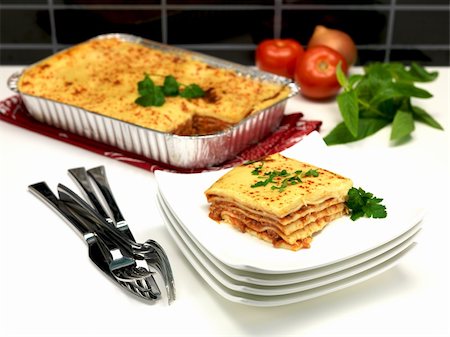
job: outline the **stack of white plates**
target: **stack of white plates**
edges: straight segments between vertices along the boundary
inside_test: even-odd
[[[254,306],[278,306],[303,301],[345,288],[368,279],[385,271],[397,264],[415,245],[414,241],[420,229],[420,222],[425,212],[407,199],[394,178],[377,179],[374,175],[378,172],[369,162],[360,157],[360,166],[351,160],[349,151],[339,148],[330,150],[316,133],[283,153],[287,156],[335,171],[352,179],[356,187],[361,187],[383,198],[389,214],[386,219],[372,219],[364,218],[354,221],[344,217],[329,224],[322,232],[315,236],[309,249],[300,250],[296,252],[275,248],[270,244],[236,230],[229,225],[217,223],[208,217],[208,206],[204,192],[213,182],[223,175],[225,171],[208,172],[196,174],[180,174],[159,171],[155,174],[159,189],[157,197],[159,209],[170,234],[193,267],[216,292],[228,300]]]

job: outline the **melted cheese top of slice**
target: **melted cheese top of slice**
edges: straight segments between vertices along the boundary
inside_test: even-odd
[[[165,52],[115,38],[104,38],[87,41],[52,56],[26,70],[19,80],[18,87],[22,93],[28,94],[72,105],[94,112],[148,128],[170,133],[191,120],[194,115],[211,117],[233,124],[238,122],[247,116],[287,97],[290,91],[286,86],[260,81],[241,75],[230,69],[216,68],[192,58],[188,53],[178,54]],[[172,74],[181,85],[197,84],[207,93],[203,98],[186,99],[179,96],[166,98],[166,103],[160,107],[142,107],[134,102],[138,96],[137,83],[143,79],[145,73],[149,74],[156,85],[162,85],[165,76]]]
[[[257,210],[269,216],[284,217],[306,205],[318,205],[329,199],[335,199],[339,201],[345,201],[349,190],[353,184],[351,180],[333,172],[277,154],[265,158],[261,161],[242,165],[234,168],[220,178],[209,188],[205,192],[207,198],[211,199],[218,196],[226,200],[230,200],[247,208]],[[304,173],[310,170],[317,170],[318,177],[301,175],[301,182],[294,185],[288,185],[284,190],[272,189],[272,186],[280,186],[284,177],[278,177],[274,178],[275,185],[270,183],[265,186],[251,187],[252,185],[269,177],[270,172],[284,170],[291,174],[300,170]],[[262,164],[261,171],[258,175],[251,173]]]

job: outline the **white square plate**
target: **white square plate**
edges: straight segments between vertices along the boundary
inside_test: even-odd
[[[217,274],[213,266],[207,260],[203,259],[198,255],[199,251],[195,244],[189,241],[186,234],[183,238],[183,233],[177,225],[169,219],[161,208],[161,214],[171,235],[189,262],[211,288],[221,296],[230,301],[251,306],[266,307],[271,307],[291,304],[304,301],[328,294],[351,286],[362,282],[386,271],[393,267],[408,253],[416,246],[412,237],[387,253],[374,259],[372,262],[366,263],[353,273],[350,271],[348,275],[343,277],[338,277],[328,282],[323,282],[320,280],[315,280],[311,286],[310,281],[305,289],[303,284],[293,285],[287,287],[262,287],[246,286],[224,282],[222,278],[216,278]]]
[[[214,258],[210,259],[206,253],[189,237],[167,208],[162,198],[159,194],[157,198],[159,211],[171,235],[188,260],[192,263],[194,267],[198,264],[191,261],[194,259],[206,269],[211,277],[216,282],[220,283],[227,288],[231,290],[254,295],[269,296],[283,295],[301,292],[333,283],[353,276],[368,270],[389,260],[408,248],[413,245],[420,229],[419,223],[406,233],[393,242],[388,248],[384,245],[374,251],[371,258],[365,258],[361,255],[327,267],[325,273],[319,276],[315,273],[316,269],[304,272],[285,274],[276,274],[277,278],[278,284],[263,285],[255,283],[236,280],[235,270],[232,270],[225,265],[221,265],[216,262]],[[281,283],[283,275],[286,277],[287,283]],[[296,278],[300,280],[296,282],[291,281]],[[340,266],[335,269],[331,267],[338,265]],[[259,275],[253,273],[254,277],[258,277]],[[275,274],[265,274],[270,276]]]
[[[299,272],[330,265],[362,254],[386,243],[406,232],[420,221],[424,215],[424,210],[418,205],[422,203],[411,193],[404,194],[405,181],[401,179],[409,179],[404,172],[396,172],[385,166],[378,166],[373,154],[365,156],[360,154],[356,159],[353,153],[344,147],[327,147],[317,133],[313,133],[299,143],[282,153],[286,156],[334,171],[352,179],[355,185],[373,193],[378,197],[383,198],[388,212],[387,219],[373,219],[363,218],[353,222],[348,216],[332,222],[319,234],[314,237],[310,249],[305,249],[295,252],[283,249],[275,249],[272,245],[247,234],[242,233],[225,224],[219,224],[208,217],[208,206],[204,191],[220,177],[226,170],[193,174],[181,174],[157,171],[155,175],[160,192],[177,221],[182,224],[187,234],[192,237],[214,257],[229,267],[253,272],[274,274]],[[383,162],[389,162],[389,158],[383,158]]]

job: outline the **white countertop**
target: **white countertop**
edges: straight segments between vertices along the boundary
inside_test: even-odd
[[[162,336],[166,335],[221,336],[449,336],[450,238],[449,193],[450,169],[449,165],[450,145],[450,68],[437,68],[440,77],[435,82],[418,85],[434,94],[433,98],[415,102],[434,116],[444,127],[446,131],[439,131],[418,123],[410,142],[397,146],[390,146],[388,127],[366,140],[348,145],[354,152],[356,161],[359,153],[386,151],[389,157],[395,156],[396,162],[386,162],[381,155],[373,159],[373,164],[378,165],[382,174],[399,174],[403,168],[415,173],[407,194],[416,193],[428,209],[417,247],[395,267],[376,277],[352,287],[305,302],[275,308],[259,308],[233,303],[216,294],[193,269],[169,235],[155,205],[155,181],[152,173],[0,121],[0,267],[0,336]],[[67,175],[67,169],[80,166],[91,167],[104,164],[116,197],[139,242],[151,237],[162,244],[171,260],[177,287],[177,300],[169,307],[164,300],[152,305],[144,304],[127,295],[106,279],[89,260],[86,245],[60,218],[27,191],[28,184],[44,180],[53,188],[60,182],[73,187],[73,183]],[[303,111],[306,119],[322,119],[321,135],[325,135],[341,120],[336,102],[316,103],[297,97],[288,102],[287,112]],[[0,67],[0,100],[13,94],[6,86],[7,77],[21,67]],[[407,168],[401,165],[413,157],[417,164]]]

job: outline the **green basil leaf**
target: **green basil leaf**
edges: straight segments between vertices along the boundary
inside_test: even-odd
[[[375,119],[380,117],[380,115],[378,111],[370,107],[366,109],[360,109],[359,113],[359,117],[362,119],[372,118],[376,118]]]
[[[407,96],[421,98],[431,98],[432,94],[425,90],[414,86],[414,85],[406,83],[394,83],[394,87],[395,89],[399,94],[399,96]]]
[[[356,93],[353,91],[347,91],[338,95],[337,98],[338,105],[345,123],[348,129],[353,136],[357,138],[358,132],[359,111],[358,104]]]
[[[382,102],[389,99],[403,97],[407,97],[428,98],[433,97],[428,91],[418,88],[413,85],[409,83],[396,83],[392,82],[386,84],[381,88],[379,90],[375,96],[369,101],[370,105],[378,105]]]
[[[434,128],[438,129],[443,130],[443,127],[429,114],[424,110],[421,108],[416,106],[412,106],[412,112],[415,120],[422,122]]]
[[[409,82],[411,83],[417,80],[415,75],[411,73],[411,71],[407,69],[405,65],[399,62],[394,62],[389,64],[389,68],[392,76],[392,79],[397,82]]]
[[[336,68],[336,77],[339,83],[344,89],[348,90],[350,89],[349,84],[347,77],[343,71],[342,68],[342,63],[340,60]]]
[[[411,106],[411,97],[422,98],[428,98],[432,97],[431,93],[414,85],[415,82],[421,82],[432,81],[438,76],[438,72],[429,72],[416,63],[412,63],[410,68],[399,62],[382,63],[377,62],[364,65],[364,75],[353,75],[344,79],[338,68],[337,73],[341,85],[345,85],[343,94],[337,96],[337,102],[344,121],[333,130],[324,139],[329,144],[336,144],[345,143],[362,139],[376,132],[385,126],[395,121],[391,134],[391,139],[397,139],[404,138],[414,130],[414,120],[423,122],[430,126],[440,129],[443,127],[427,113],[421,109]]]
[[[369,102],[380,90],[385,84],[385,82],[376,77],[370,76],[367,73],[358,83],[354,90],[355,90],[359,99]]]
[[[387,81],[391,81],[392,77],[389,67],[389,64],[381,63],[378,62],[376,63],[369,64],[369,66],[365,67],[365,72],[367,76],[375,80],[383,82]]]
[[[323,140],[329,145],[334,145],[347,143],[357,141],[367,137],[375,133],[390,123],[390,121],[384,119],[368,118],[361,118],[359,121],[358,133],[357,137],[353,136],[348,129],[345,123],[343,122],[337,125]]]
[[[350,89],[351,88],[353,88],[355,84],[362,80],[364,77],[363,75],[359,74],[353,74],[355,75],[351,75],[348,79]]]
[[[204,92],[202,88],[196,84],[189,84],[191,85],[186,86],[183,91],[180,92],[180,96],[184,97],[185,98],[196,98],[203,97],[205,93]]]
[[[387,82],[389,83],[384,83],[383,86],[379,87],[377,91],[370,100],[369,103],[372,106],[377,106],[382,102],[391,99],[395,97],[401,97],[402,95],[396,90],[395,85],[393,82]]]
[[[378,104],[378,111],[382,112],[383,115],[392,120],[394,117],[397,110],[401,107],[402,103],[402,99],[398,98],[394,98],[388,99]]]
[[[393,63],[390,63],[389,66],[392,76],[396,81],[405,82],[427,82],[432,81],[437,78],[438,74],[437,72],[428,72],[422,67],[418,64],[414,62],[411,65],[409,71],[402,63],[397,62]]]
[[[362,139],[374,134],[389,124],[391,124],[389,120],[382,119],[376,118],[378,119],[360,119],[359,126],[358,135],[358,139]]]
[[[410,70],[410,73],[414,75],[415,77],[415,81],[418,82],[429,82],[434,80],[438,77],[438,73],[437,71],[431,72],[426,71],[425,68],[424,68],[417,63],[416,62],[412,62]]]
[[[413,130],[414,132],[414,121],[412,113],[409,111],[398,110],[396,114],[392,123],[392,127],[390,139],[393,140],[399,140],[405,137],[410,135]]]
[[[164,82],[162,89],[165,96],[177,96],[179,93],[179,84],[173,75],[169,75],[165,77]]]

